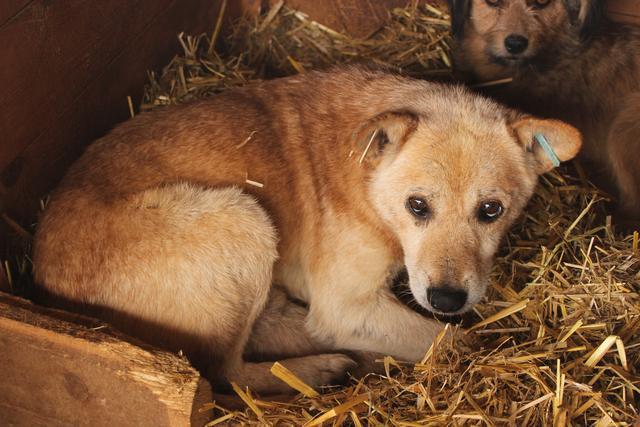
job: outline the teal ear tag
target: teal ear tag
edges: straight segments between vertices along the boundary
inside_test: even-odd
[[[534,140],[542,147],[545,153],[551,161],[554,167],[560,166],[560,160],[544,135],[540,133],[536,133],[534,136]]]

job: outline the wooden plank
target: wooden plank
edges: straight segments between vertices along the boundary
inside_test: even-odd
[[[612,20],[619,22],[640,25],[640,3],[636,0],[609,0],[607,3],[607,11]]]
[[[89,0],[71,0],[64,2],[52,2],[48,0],[33,0],[6,24],[0,27],[0,63],[12,65],[0,67],[0,80],[9,82],[0,93],[0,193],[0,209],[26,225],[33,221],[39,197],[51,189],[71,162],[88,142],[102,135],[111,127],[128,116],[127,94],[139,100],[146,78],[146,70],[162,67],[179,49],[177,34],[182,31],[193,33],[210,31],[219,10],[220,0],[114,0],[107,2],[96,2]],[[229,6],[229,15],[239,13],[238,6]],[[3,235],[12,232],[5,226],[1,226]]]
[[[172,354],[144,346],[92,319],[59,311],[39,307],[17,298],[0,294],[0,396],[0,419],[3,425],[56,426],[61,425],[124,426],[174,426],[201,425],[206,421],[198,410],[203,403],[211,399],[210,387],[186,361]]]
[[[15,143],[0,152],[0,170],[5,168],[25,146],[43,131],[38,123],[49,124],[59,119],[60,108],[72,102],[84,89],[121,51],[131,38],[140,33],[154,18],[171,4],[173,0],[159,0],[148,2],[137,0],[126,2],[94,2],[90,0],[72,0],[64,2],[54,2],[39,0],[32,2],[0,30],[0,41],[3,46],[0,62],[13,66],[0,68],[0,80],[13,82],[0,93],[0,132],[10,135]]]
[[[303,11],[313,19],[335,30],[358,37],[365,37],[378,29],[388,18],[388,12],[393,8],[406,6],[411,0],[328,0],[324,1],[310,0],[286,0],[286,4],[291,7]],[[279,0],[270,0],[271,6]]]
[[[640,15],[640,3],[636,0],[607,0],[607,6],[609,10],[614,12],[619,13],[634,15]]]
[[[34,0],[3,0],[0,3],[0,28],[11,19],[31,2]]]

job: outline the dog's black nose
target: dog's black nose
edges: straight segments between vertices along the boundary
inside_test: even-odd
[[[434,309],[443,313],[447,313],[456,312],[465,305],[467,298],[467,292],[447,286],[443,286],[435,288],[431,288],[427,290],[427,300]]]
[[[515,34],[511,34],[505,38],[504,44],[507,51],[512,54],[519,54],[525,51],[528,46],[528,39],[521,35]]]

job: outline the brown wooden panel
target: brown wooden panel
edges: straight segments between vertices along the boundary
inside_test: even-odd
[[[136,0],[123,3],[118,1],[96,2],[89,0],[71,0],[63,2],[53,2],[41,0],[32,2],[0,30],[0,42],[3,47],[0,62],[13,65],[0,68],[0,81],[10,81],[0,96],[0,135],[9,135],[14,143],[0,151],[0,170],[4,169],[9,163],[25,146],[42,132],[42,124],[51,124],[59,119],[61,111],[79,95],[121,51],[124,46],[171,4],[173,0],[158,0],[151,2]]]
[[[395,7],[400,7],[409,4],[411,0],[327,0],[323,1],[311,0],[286,0],[286,4],[291,7],[305,12],[313,19],[333,29],[350,34],[357,37],[364,37],[377,30],[388,17],[388,11]],[[270,4],[275,4],[279,0],[270,0]]]
[[[220,4],[220,0],[116,0],[97,2],[90,0],[68,0],[64,2],[52,2],[48,0],[33,0],[16,15],[0,28],[0,63],[12,65],[0,67],[0,80],[6,82],[0,94],[0,213],[3,209],[15,218],[31,220],[38,198],[55,184],[68,165],[88,142],[103,134],[114,124],[128,117],[127,94],[139,100],[148,70],[162,67],[179,49],[177,34],[182,31],[196,33],[212,30]],[[238,13],[239,7],[231,5],[228,10],[229,14]]]
[[[115,426],[175,426],[202,425],[206,415],[198,412],[202,404],[211,399],[210,387],[186,361],[171,354],[140,345],[131,339],[94,320],[80,316],[36,306],[18,298],[0,294],[0,399],[0,419],[3,425],[54,426],[70,425]]]
[[[2,0],[0,3],[0,28],[16,15],[19,11],[28,5],[28,4],[34,0]]]
[[[610,17],[616,21],[640,25],[640,1],[636,0],[609,0],[607,6]]]
[[[608,6],[610,10],[615,11],[619,13],[622,13],[640,16],[640,2],[637,0],[608,0]]]

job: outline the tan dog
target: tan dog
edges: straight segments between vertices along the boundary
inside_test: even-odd
[[[413,361],[423,356],[442,325],[417,314],[398,301],[389,289],[389,278],[406,265],[415,300],[435,312],[458,313],[468,310],[483,297],[493,256],[504,233],[520,213],[533,191],[539,174],[553,167],[541,148],[533,142],[533,133],[543,132],[562,161],[574,157],[582,143],[578,131],[562,122],[524,117],[464,90],[355,68],[282,79],[228,91],[204,101],[140,115],[90,146],[54,193],[40,223],[35,246],[35,278],[53,296],[96,308],[121,329],[173,350],[183,349],[193,360],[220,368],[213,373],[265,393],[287,389],[268,373],[269,363],[246,363],[243,355],[303,356],[316,351],[357,350],[382,353]],[[332,382],[353,364],[350,359],[337,353],[287,359],[284,363],[312,386]],[[290,295],[307,303],[309,309],[291,306],[272,287],[272,280],[285,287]],[[263,313],[270,292],[275,293]]]
[[[468,80],[490,80],[510,76],[514,79],[499,96],[510,105],[538,115],[562,119],[579,128],[585,137],[584,155],[587,160],[605,169],[610,181],[612,176],[619,191],[620,209],[622,216],[636,222],[640,221],[640,81],[640,30],[631,27],[606,21],[602,16],[602,0],[451,0],[453,32],[458,44],[455,49],[455,64]]]

